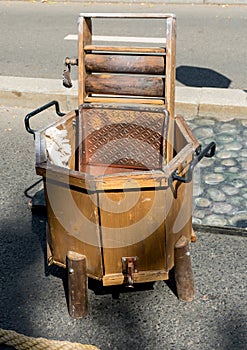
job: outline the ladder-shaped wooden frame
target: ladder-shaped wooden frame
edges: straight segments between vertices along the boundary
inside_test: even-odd
[[[167,151],[167,161],[173,158],[174,118],[176,62],[176,15],[170,14],[102,13],[79,14],[78,25],[78,104],[79,106],[85,103],[105,103],[146,104],[158,105],[163,106],[169,112],[170,120],[168,128]],[[112,46],[94,45],[92,41],[93,37],[93,19],[111,20],[109,19],[129,20],[133,19],[152,20],[164,20],[164,31],[166,35],[165,39],[166,43],[165,47],[144,47],[122,46]]]

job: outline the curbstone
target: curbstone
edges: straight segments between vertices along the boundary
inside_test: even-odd
[[[34,109],[54,99],[58,100],[63,111],[70,111],[78,108],[77,89],[77,81],[73,81],[73,88],[67,89],[62,86],[62,81],[57,79],[28,78],[18,77],[12,77],[2,76],[0,82],[0,96],[1,104],[9,107],[16,106]],[[175,100],[175,110],[177,115],[181,114],[185,116],[213,116],[217,115],[219,118],[224,117],[247,118],[247,91],[235,89],[204,88],[188,87],[180,87],[176,87]]]
[[[204,3],[202,4],[208,5],[206,4],[211,5],[247,5],[247,0],[204,0]]]
[[[87,1],[81,0],[54,0],[56,1],[48,0],[39,0],[42,2],[48,2],[59,3],[63,2],[64,4],[71,3],[79,3],[90,4],[94,3],[111,4],[129,4],[152,5],[172,5],[170,4],[183,5],[189,4],[196,5],[227,5],[225,6],[232,5],[247,5],[247,0],[90,0],[85,0]],[[25,0],[16,0],[20,2]],[[11,1],[17,1],[15,0],[8,0]],[[1,1],[6,1],[4,0],[0,0]]]
[[[180,114],[184,116],[197,116],[198,114],[198,107],[200,102],[201,90],[200,88],[186,87],[176,87],[175,90],[175,114],[178,115]]]
[[[199,110],[199,116],[213,116],[218,115],[219,117],[230,116],[237,118],[247,118],[247,94],[244,90],[230,89],[220,89],[202,88],[202,92],[200,97]]]
[[[81,2],[90,4],[91,3],[102,3],[106,4],[107,3],[112,4],[119,3],[128,4],[157,5],[176,4],[181,5],[183,4],[202,5],[247,5],[247,0],[107,0],[94,0],[90,1],[76,0],[57,0],[54,2],[75,3],[79,3]],[[18,1],[22,1],[24,0],[20,0]],[[49,0],[46,1],[49,2]]]
[[[0,100],[2,105],[10,106],[10,107],[14,106],[30,108],[36,108],[41,105],[45,104],[51,100],[55,99],[59,100],[60,105],[63,110],[71,110],[76,108],[77,102],[77,85],[69,90],[62,86],[62,80],[54,79],[31,78],[2,76],[0,82]]]
[[[203,117],[204,116],[216,116],[219,118],[230,117],[247,119],[247,92],[237,89],[206,88],[176,87],[176,96],[175,100],[176,110],[176,114],[182,114],[185,116],[191,116],[191,115]]]

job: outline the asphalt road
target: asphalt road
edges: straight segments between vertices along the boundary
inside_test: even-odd
[[[1,49],[0,62],[0,75],[10,76],[54,78],[59,79],[62,74],[64,57],[77,55],[77,48],[76,41],[65,41],[64,37],[69,34],[77,34],[77,20],[79,12],[174,12],[177,16],[177,85],[187,86],[247,89],[246,70],[247,52],[246,48],[247,26],[247,6],[178,5],[124,4],[109,4],[65,3],[17,2],[13,1],[9,2],[0,1],[0,45]],[[126,35],[134,35],[157,36],[162,35],[162,29],[160,23],[156,25],[129,23],[121,24],[113,22],[104,22],[98,21],[95,27],[96,34],[113,35],[117,34]]]

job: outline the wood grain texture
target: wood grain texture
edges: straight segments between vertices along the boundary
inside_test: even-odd
[[[126,53],[139,54],[137,55],[143,54],[156,55],[160,55],[164,56],[166,52],[166,49],[162,47],[143,47],[123,46],[117,46],[97,45],[86,45],[85,44],[84,51],[89,52],[113,53]]]
[[[85,102],[90,103],[108,103],[113,104],[111,103],[126,104],[138,104],[164,106],[165,102],[165,99],[145,98],[132,97],[128,96],[129,97],[124,96],[114,97],[111,95],[104,95],[98,96],[100,95],[96,96],[85,97]]]
[[[85,85],[87,94],[129,95],[134,96],[162,97],[164,94],[164,80],[159,77],[130,76],[121,75],[103,74],[99,74],[95,75],[87,75],[85,82]]]
[[[118,73],[147,74],[164,75],[165,64],[164,57],[158,56],[119,55],[102,54],[87,54],[85,57],[85,64],[87,72],[99,72]]]
[[[165,90],[164,94],[166,99],[166,107],[170,115],[170,119],[168,132],[167,155],[167,163],[173,158],[174,154],[174,122],[173,120],[175,116],[175,90],[176,68],[176,23],[175,18],[171,17],[167,19],[166,38],[166,79]]]
[[[99,157],[94,164],[81,164],[78,172],[76,168],[76,161],[71,157],[69,170],[46,164],[41,156],[36,165],[37,173],[44,177],[47,201],[49,232],[49,255],[57,265],[64,266],[68,250],[87,256],[87,275],[103,281],[103,285],[122,284],[124,277],[122,271],[122,257],[137,257],[138,272],[134,272],[134,283],[167,279],[169,270],[173,268],[174,262],[182,279],[184,274],[177,261],[180,253],[191,239],[192,225],[192,183],[170,182],[171,173],[178,168],[180,175],[185,173],[191,161],[197,142],[193,135],[182,118],[175,119],[174,112],[176,48],[175,16],[154,14],[81,14],[79,19],[78,36],[79,83],[78,100],[80,107],[86,101],[90,103],[95,101],[106,102],[113,101],[118,103],[159,104],[168,109],[170,115],[168,124],[166,158],[160,167],[151,171],[140,169],[137,164],[130,169],[127,164],[101,164]],[[107,18],[163,18],[166,35],[166,48],[111,46],[92,45],[92,21],[94,17]],[[73,127],[67,121],[64,126],[74,141],[73,150],[81,143],[76,142]],[[77,129],[82,136],[82,126],[79,122]],[[186,244],[179,244],[181,236],[186,240]]]
[[[90,45],[92,42],[92,23],[91,18],[89,18],[79,17],[78,24],[78,83],[79,81],[78,88],[78,105],[80,105],[84,103],[84,98],[85,100],[86,94],[85,86],[84,82],[86,78],[85,57],[84,46],[86,45]]]
[[[108,13],[103,13],[97,12],[99,13],[80,13],[79,17],[92,18],[106,18],[104,19],[113,18],[126,19],[130,18],[143,19],[149,19],[147,18],[154,19],[159,19],[176,18],[175,14],[171,13],[135,13],[131,12],[121,13],[114,13],[106,12]]]
[[[168,279],[169,277],[168,271],[162,270],[153,271],[147,270],[149,271],[142,271],[135,273],[134,274],[134,283],[144,283],[158,281],[163,281]],[[121,273],[117,273],[113,274],[103,275],[103,286],[122,285],[124,281],[124,275]]]
[[[177,289],[178,297],[180,300],[188,302],[194,300],[195,296],[194,280],[192,268],[189,247],[189,241],[182,235],[178,241],[176,242],[175,246],[174,265],[175,263],[174,271]]]
[[[86,316],[88,308],[88,288],[87,265],[87,261],[86,256],[77,253],[72,251],[68,251],[67,254],[66,265],[67,263],[68,288],[68,307],[70,316],[74,318],[80,318]]]
[[[192,220],[192,199],[193,183],[179,183],[174,180],[172,187],[167,190],[166,195],[166,231],[170,233],[166,237],[167,261],[167,266],[168,270],[172,269],[174,265],[174,249],[175,245],[179,238],[183,235],[190,242],[191,238]]]
[[[66,265],[66,256],[68,250],[72,250],[88,257],[88,264],[87,268],[88,272],[95,276],[103,276],[103,271],[101,255],[101,244],[98,213],[97,198],[97,194],[84,191],[79,191],[78,188],[68,188],[68,185],[57,182],[52,182],[48,180],[45,185],[49,231],[50,248],[53,261],[63,266]]]
[[[166,270],[165,232],[165,219],[164,215],[165,211],[165,189],[159,190],[154,188],[143,191],[133,190],[130,192],[120,192],[100,193],[99,198],[102,238],[105,269],[105,274],[121,273],[122,269],[122,263],[121,258],[125,256],[137,256],[137,260],[138,272],[150,270]]]
[[[173,14],[165,14],[103,13],[99,14],[91,13],[80,13],[79,22],[82,20],[93,22],[94,18],[101,18],[107,21],[111,19],[136,19],[140,20],[151,19],[162,19],[166,36],[166,47],[145,47],[92,45],[92,27],[91,30],[91,43],[79,44],[79,55],[82,59],[81,68],[79,68],[79,101],[84,101],[91,102],[100,101],[126,103],[126,97],[133,97],[128,99],[131,103],[156,103],[163,104],[169,111],[172,118],[174,117],[175,79],[175,69],[176,43],[175,24],[176,16]],[[126,77],[108,78],[104,76],[87,77],[80,72],[81,69],[85,69],[90,73],[125,73]],[[171,134],[168,144],[168,160],[172,159],[172,155],[173,123],[171,120],[170,124]],[[153,80],[148,75],[161,75],[167,79]],[[146,74],[148,77],[131,77],[132,73],[139,74]],[[118,96],[118,100],[115,99],[105,95],[112,95]],[[146,99],[146,97],[156,98],[151,101]],[[95,94],[101,95],[98,100]],[[137,96],[142,98],[140,99],[133,98]],[[81,41],[80,34],[78,40]]]

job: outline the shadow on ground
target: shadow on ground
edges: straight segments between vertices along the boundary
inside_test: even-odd
[[[185,86],[196,87],[220,88],[227,88],[230,86],[231,80],[225,76],[211,69],[200,67],[186,66],[182,65],[177,68],[176,73],[176,79]]]

